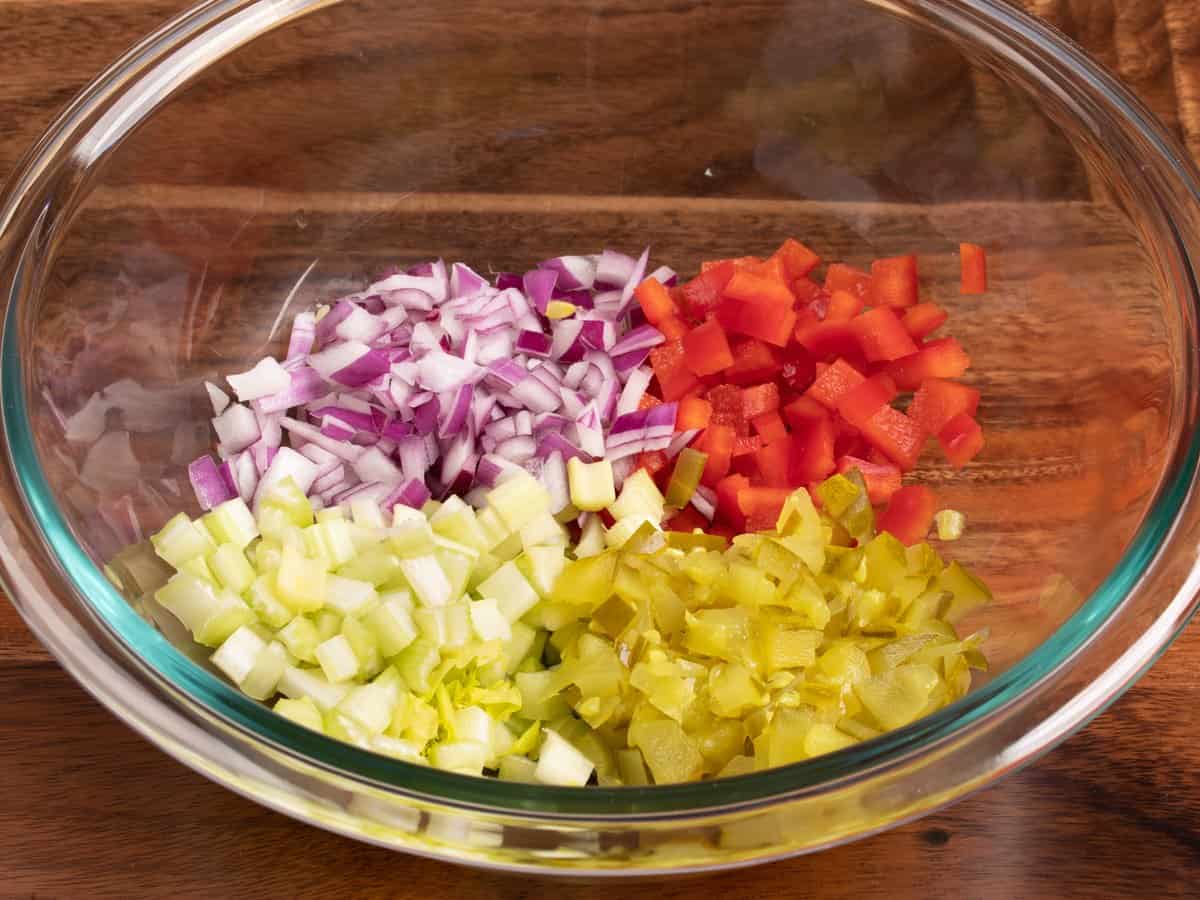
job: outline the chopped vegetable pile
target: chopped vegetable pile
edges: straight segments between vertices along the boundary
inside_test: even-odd
[[[306,727],[393,757],[463,773],[566,786],[659,784],[756,771],[848,747],[942,707],[968,691],[971,669],[984,667],[981,632],[960,639],[954,625],[990,597],[982,582],[924,542],[935,524],[938,540],[955,541],[965,530],[962,513],[940,509],[926,485],[901,483],[932,435],[952,465],[965,465],[982,447],[977,392],[958,381],[969,361],[955,339],[926,340],[947,314],[918,296],[915,257],[877,260],[867,272],[831,263],[821,286],[810,278],[819,257],[790,239],[772,257],[715,261],[682,285],[666,267],[646,275],[649,253],[559,257],[489,282],[464,265],[436,262],[388,275],[367,289],[296,317],[286,355],[226,378],[237,402],[210,382],[219,463],[204,455],[188,468],[204,516],[176,515],[147,543],[126,548],[106,568],[110,578],[165,630],[211,649],[210,663],[243,691]],[[964,294],[986,288],[982,249],[962,245]],[[905,412],[891,405],[901,391],[915,393]]]

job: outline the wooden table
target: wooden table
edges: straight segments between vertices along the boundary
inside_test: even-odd
[[[301,825],[242,799],[182,767],[131,732],[86,695],[33,639],[7,603],[0,602],[0,889],[0,896],[279,896],[528,897],[550,889],[582,897],[612,895],[613,887],[564,887],[461,870],[368,847]],[[878,837],[815,856],[697,882],[692,880],[617,888],[621,896],[685,897],[701,891],[732,896],[826,897],[957,896],[997,898],[1195,895],[1200,869],[1200,740],[1193,704],[1200,703],[1200,631],[1192,628],[1130,693],[1089,727],[1040,762],[954,808]],[[176,0],[0,0],[0,35],[10,52],[0,64],[0,171],[8,171],[60,106],[121,49],[181,6]],[[1200,152],[1200,10],[1193,0],[1025,0],[1025,5],[1067,31],[1129,80],[1193,152]]]

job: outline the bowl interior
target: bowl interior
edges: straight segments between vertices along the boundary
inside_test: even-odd
[[[977,568],[998,599],[967,624],[990,627],[991,679],[1044,643],[1116,567],[1159,487],[1179,400],[1180,325],[1157,249],[1158,227],[1139,213],[1138,186],[1066,110],[943,37],[875,7],[830,0],[719,5],[657,2],[396,4],[377,0],[321,9],[278,28],[216,62],[153,111],[89,172],[86,196],[43,273],[21,340],[31,431],[56,504],[84,550],[99,563],[182,508],[193,511],[185,464],[210,445],[204,382],[241,369],[285,344],[290,313],[357,288],[386,266],[441,256],[487,270],[518,270],[557,253],[652,247],[652,260],[691,274],[705,258],[769,252],[787,235],[802,239],[826,258],[864,265],[874,256],[919,253],[924,294],[951,309],[950,327],[973,358],[968,381],[982,391],[986,449],[967,469],[953,471],[929,451],[917,476],[968,518],[967,535],[944,552]],[[984,297],[958,296],[958,241],[988,248],[992,290]],[[98,392],[107,411],[97,417],[77,415]]]

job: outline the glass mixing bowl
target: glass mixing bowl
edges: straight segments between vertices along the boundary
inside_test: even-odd
[[[653,0],[398,2],[394,0],[217,0],[185,14],[130,51],[72,104],[19,166],[0,207],[4,466],[0,467],[0,560],[11,597],[33,630],[81,684],[133,727],[192,768],[279,811],[364,840],[462,862],[532,870],[639,874],[735,865],[821,848],[912,818],[987,784],[1062,740],[1124,690],[1165,647],[1195,609],[1200,508],[1196,499],[1198,194],[1194,171],[1142,107],[1075,47],[998,0],[784,0],[693,4]],[[953,330],[971,352],[988,447],[964,472],[930,462],[919,473],[970,525],[952,551],[989,580],[998,600],[968,624],[989,627],[992,670],[956,705],[885,737],[806,763],[712,783],[623,789],[528,787],[409,766],[308,732],[240,695],[147,623],[106,581],[97,565],[189,501],[183,464],[208,442],[203,379],[238,370],[281,343],[289,313],[357,287],[384,267],[439,256],[509,270],[555,254],[653,245],[655,258],[688,273],[704,258],[768,250],[793,234],[834,260],[919,252],[925,292],[953,310]],[[993,290],[983,298],[957,295],[957,241],[989,249]],[[102,391],[108,416],[84,425],[73,413]]]

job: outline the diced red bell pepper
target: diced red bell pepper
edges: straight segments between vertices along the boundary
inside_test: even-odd
[[[793,399],[783,407],[782,414],[788,424],[793,430],[798,429],[809,423],[826,417],[828,413],[826,407],[810,396],[804,395]]]
[[[985,293],[987,289],[987,278],[986,255],[984,249],[978,245],[969,243],[961,243],[960,248],[961,274],[961,293],[965,295],[973,295]]]
[[[739,257],[706,261],[701,263],[701,273],[705,273],[720,266],[727,264],[735,270],[748,265],[760,264],[764,261],[759,257],[753,256],[745,256]]]
[[[868,294],[868,301],[873,306],[908,307],[918,303],[918,281],[917,260],[914,254],[898,257],[878,259],[872,263],[870,288]]]
[[[773,411],[779,408],[780,396],[778,386],[772,382],[748,387],[742,390],[743,417],[748,420],[767,412]]]
[[[889,532],[905,545],[911,545],[924,541],[932,524],[936,510],[936,499],[932,491],[924,485],[913,485],[899,488],[892,496],[886,508],[877,518],[877,526],[879,530]]]
[[[773,256],[759,263],[752,263],[737,267],[739,271],[744,272],[782,283],[786,286],[789,279],[783,260],[777,256]]]
[[[726,298],[741,301],[752,304],[763,312],[767,310],[784,309],[791,310],[795,302],[794,296],[785,282],[744,270],[738,270],[727,284],[723,293]]]
[[[975,416],[980,399],[979,391],[965,385],[937,378],[929,378],[922,383],[916,392],[906,413],[929,434],[938,435],[948,422],[960,414]]]
[[[747,529],[753,531],[766,531],[774,529],[784,504],[793,491],[788,487],[758,487],[752,486],[741,489],[738,494],[738,506],[745,516]]]
[[[697,446],[708,456],[701,482],[708,486],[714,486],[729,472],[736,432],[732,426],[712,423],[702,434]]]
[[[794,281],[806,277],[821,261],[821,257],[803,244],[789,237],[776,252],[775,256],[781,260],[789,281]]]
[[[779,373],[779,379],[783,387],[794,393],[800,393],[808,389],[816,378],[816,364],[812,356],[804,347],[793,344],[784,349],[782,356],[782,363]]]
[[[778,411],[773,410],[753,417],[751,424],[756,432],[762,439],[764,444],[769,444],[787,438],[787,430],[783,420]]]
[[[748,435],[740,436],[735,437],[732,453],[732,457],[735,459],[739,457],[750,455],[754,455],[763,447],[763,440],[757,435]]]
[[[895,312],[887,306],[878,306],[867,311],[855,318],[852,324],[856,332],[864,355],[869,362],[892,361],[916,353],[918,349],[912,338]]]
[[[928,378],[950,379],[960,377],[970,367],[970,359],[956,339],[944,338],[928,343],[915,353],[889,363],[884,370],[893,379],[900,390],[915,390]]]
[[[864,302],[862,298],[855,294],[844,290],[837,290],[830,296],[827,307],[824,322],[849,322],[863,310]]]
[[[786,436],[783,440],[776,441],[761,447],[754,455],[757,472],[764,484],[779,487],[786,487],[793,484],[790,473],[793,448],[792,440]]]
[[[682,338],[685,364],[694,375],[701,376],[715,374],[732,365],[734,361],[725,332],[718,321],[710,319],[690,331]]]
[[[867,379],[860,384],[849,389],[838,398],[837,410],[845,420],[860,431],[882,407],[890,403],[897,393],[895,385],[888,376],[880,374]]]
[[[645,469],[649,475],[653,478],[666,469],[670,461],[664,452],[660,450],[654,450],[650,451],[646,451],[638,455],[637,460],[637,468]]]
[[[738,497],[741,491],[751,486],[749,478],[743,475],[735,474],[723,478],[716,485],[718,516],[728,522],[740,531],[745,528],[745,517],[740,508]]]
[[[649,354],[652,368],[659,383],[663,400],[668,402],[677,400],[698,388],[700,384],[684,363],[684,351],[682,341],[677,339],[660,345],[652,349]]]
[[[832,474],[835,468],[834,446],[835,440],[834,426],[829,417],[823,419],[811,421],[794,430],[791,442],[791,458],[789,468],[790,484],[806,484],[822,480]]]
[[[691,532],[695,529],[708,530],[711,523],[694,507],[689,505],[670,518],[665,524],[666,530],[678,532]]]
[[[717,318],[728,332],[756,338],[778,347],[785,347],[791,339],[797,316],[789,303],[787,307],[776,305],[774,301],[761,303],[736,299],[726,296],[717,311]],[[748,279],[758,276],[747,275]],[[744,274],[738,273],[735,279]],[[764,278],[759,280],[768,283]]]
[[[888,405],[883,405],[860,427],[864,437],[874,446],[880,450],[905,472],[915,467],[927,436],[916,423],[903,413]]]
[[[837,459],[837,471],[843,474],[856,468],[862,475],[867,488],[870,502],[874,505],[884,504],[902,487],[902,474],[899,468],[889,463],[881,464],[851,455],[843,455]]]
[[[923,302],[905,309],[902,320],[905,327],[914,340],[920,341],[939,328],[948,319],[948,314],[945,309],[932,302]]]
[[[839,400],[843,394],[862,383],[866,379],[859,371],[843,359],[838,359],[818,375],[806,394],[816,400],[828,409],[836,409]]]
[[[845,427],[835,428],[836,432],[834,450],[835,459],[845,456],[852,456],[860,458],[869,457],[873,448],[858,430],[839,419],[838,421],[844,423]]]
[[[824,287],[806,277],[793,280],[791,284],[792,291],[798,304],[806,305],[815,301],[828,298],[828,293]]]
[[[733,384],[740,385],[758,383],[769,380],[780,370],[780,363],[774,350],[762,341],[754,339],[748,339],[735,343],[732,347],[733,364],[724,371],[725,380]]]
[[[869,288],[871,277],[870,273],[842,263],[831,263],[827,269],[824,284],[825,290],[831,294],[837,290],[845,290],[865,298]]]
[[[638,285],[634,294],[648,322],[656,324],[672,316],[677,315],[678,311],[668,289],[663,284],[653,277],[648,277]]]
[[[838,357],[861,356],[861,347],[858,333],[852,322],[821,322],[798,331],[795,336],[797,342],[807,350],[815,360],[829,361]]]
[[[689,333],[689,326],[679,316],[671,315],[655,325],[668,341],[681,339]]]
[[[711,422],[715,424],[726,425],[736,429],[744,420],[743,412],[742,389],[729,385],[718,385],[708,391],[707,397],[712,406]]]
[[[645,410],[661,404],[663,402],[658,398],[649,392],[645,392],[639,401],[638,408],[640,410]]]
[[[971,416],[965,413],[960,413],[947,422],[938,434],[938,440],[948,461],[957,468],[963,467],[982,450],[984,443],[982,431],[977,421]]]
[[[735,271],[734,261],[718,261],[710,265],[706,263],[701,274],[680,286],[679,293],[684,312],[692,321],[702,321],[720,305],[722,292]]]
[[[688,396],[681,399],[677,410],[675,426],[677,431],[685,431],[705,428],[710,424],[713,408],[710,402],[698,396]]]

